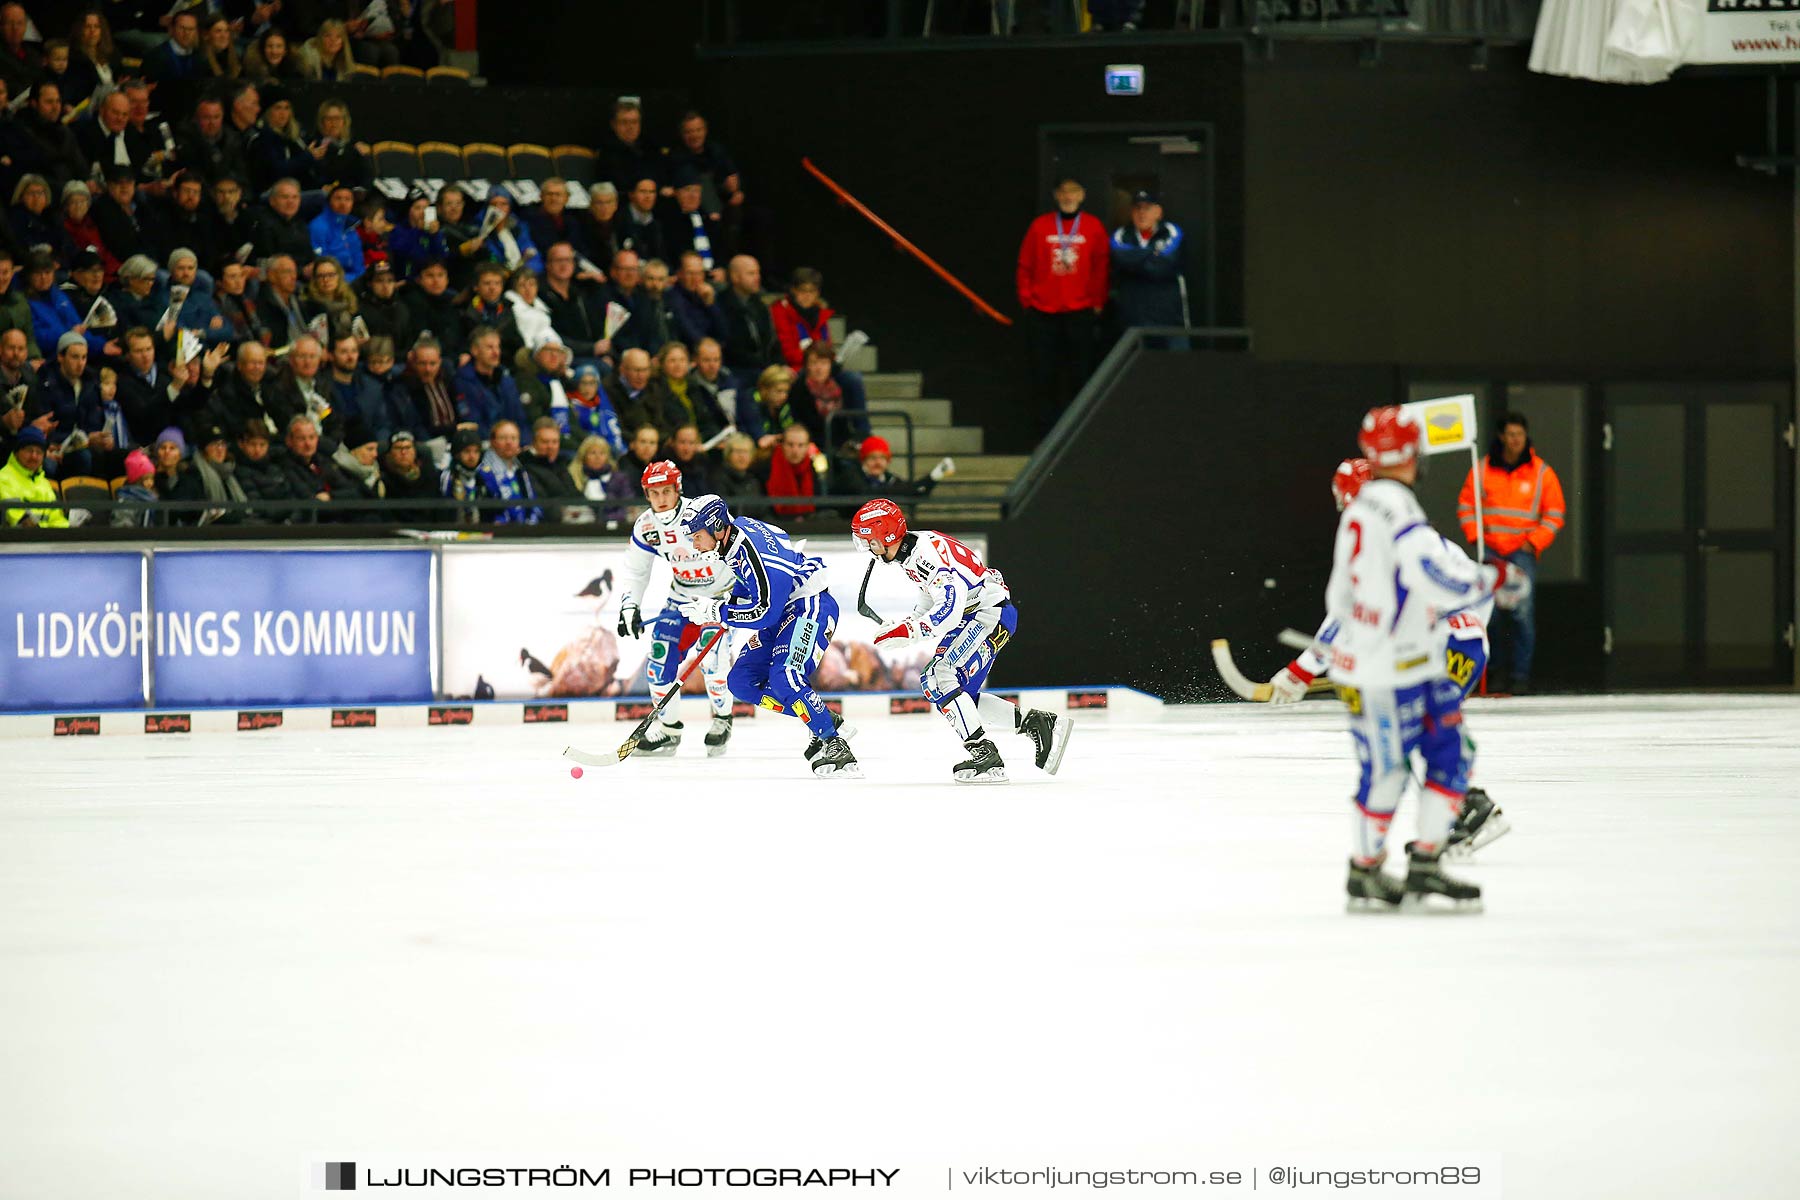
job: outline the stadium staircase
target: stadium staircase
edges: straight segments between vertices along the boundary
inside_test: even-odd
[[[1000,497],[1028,462],[1028,456],[987,454],[984,445],[984,430],[978,426],[954,424],[953,400],[926,396],[921,371],[882,371],[877,346],[872,342],[856,351],[845,365],[863,375],[874,432],[889,441],[895,455],[894,474],[923,476],[946,454],[955,460],[956,474],[940,483],[930,499],[917,505],[915,513],[920,521],[993,520],[1001,515]],[[842,318],[833,318],[832,337],[840,344],[848,331]],[[911,422],[913,465],[907,466],[908,430],[906,420],[892,414],[904,414]]]

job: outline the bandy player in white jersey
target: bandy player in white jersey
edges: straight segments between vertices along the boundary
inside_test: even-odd
[[[1490,653],[1486,627],[1496,600],[1491,597],[1471,608],[1448,615],[1440,624],[1444,672],[1459,688],[1465,700],[1483,677]],[[1304,698],[1314,680],[1330,677],[1330,646],[1341,628],[1328,618],[1315,634],[1313,643],[1270,680],[1270,704],[1292,704]],[[1470,786],[1445,851],[1448,857],[1464,856],[1498,839],[1511,829],[1498,807],[1482,788]],[[1343,459],[1334,472],[1331,487],[1337,511],[1341,514],[1374,474],[1367,458]],[[1469,771],[1472,775],[1476,746],[1464,721],[1460,727]]]
[[[1329,647],[1331,673],[1348,708],[1360,768],[1347,890],[1352,908],[1391,908],[1405,901],[1421,904],[1436,896],[1462,908],[1479,908],[1480,888],[1444,875],[1439,863],[1467,791],[1468,758],[1461,732],[1462,688],[1444,672],[1442,622],[1502,592],[1523,595],[1523,574],[1507,563],[1477,564],[1431,528],[1413,491],[1422,441],[1421,423],[1401,407],[1372,409],[1364,418],[1358,442],[1374,474],[1343,511],[1334,545],[1333,568],[1326,594],[1327,621],[1338,627]],[[1389,824],[1411,774],[1410,755],[1416,750],[1424,760],[1426,779],[1421,790],[1418,837],[1409,850],[1409,868],[1404,885],[1383,873]]]
[[[1022,712],[1016,704],[982,690],[998,654],[1016,629],[1018,614],[1003,576],[957,539],[931,530],[908,531],[905,514],[892,500],[878,499],[863,505],[852,518],[852,537],[879,560],[897,564],[920,590],[920,598],[912,612],[878,632],[875,643],[932,638],[939,646],[919,677],[924,694],[947,719],[971,757],[952,768],[955,781],[973,783],[1006,783],[1005,766],[983,722],[1026,735],[1033,741],[1035,765],[1052,775],[1059,769],[1073,722],[1039,709]]]
[[[652,643],[646,671],[651,692],[658,701],[676,687],[681,658],[699,633],[680,610],[682,602],[729,594],[734,578],[717,553],[700,553],[682,530],[682,521],[694,509],[694,501],[681,496],[681,475],[675,463],[657,460],[646,467],[640,481],[650,507],[635,520],[620,581],[618,635],[639,638],[646,628],[639,609],[654,565],[659,557],[671,566],[671,590],[663,610],[650,624]],[[719,638],[701,664],[713,719],[704,740],[709,758],[724,754],[732,732],[732,697],[727,684],[726,638]],[[676,752],[684,727],[682,721],[665,716],[647,735],[634,754],[643,757],[670,757]],[[674,701],[664,713],[677,714],[679,701]]]

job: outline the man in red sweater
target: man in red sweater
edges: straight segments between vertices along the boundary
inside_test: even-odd
[[[1048,432],[1092,371],[1099,315],[1108,296],[1108,236],[1100,220],[1080,210],[1086,194],[1078,180],[1065,176],[1054,189],[1055,210],[1040,215],[1031,225],[1018,251],[1017,290],[1024,311],[1031,384],[1042,432]]]

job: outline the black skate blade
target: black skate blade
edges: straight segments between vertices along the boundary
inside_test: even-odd
[[[1436,893],[1408,893],[1399,908],[1409,915],[1432,916],[1447,916],[1480,915],[1484,910],[1482,898],[1459,900]]]
[[[1471,837],[1446,850],[1446,857],[1464,862],[1478,851],[1498,840],[1511,831],[1511,824],[1505,820],[1500,812],[1496,810],[1476,831]]]

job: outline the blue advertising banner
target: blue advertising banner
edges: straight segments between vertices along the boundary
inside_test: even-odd
[[[202,705],[406,702],[432,699],[431,554],[428,550],[358,551],[158,551],[152,563],[156,698],[158,705]]]
[[[64,710],[140,706],[144,703],[144,659],[147,622],[143,606],[143,554],[132,553],[8,554],[0,562],[0,711]]]

